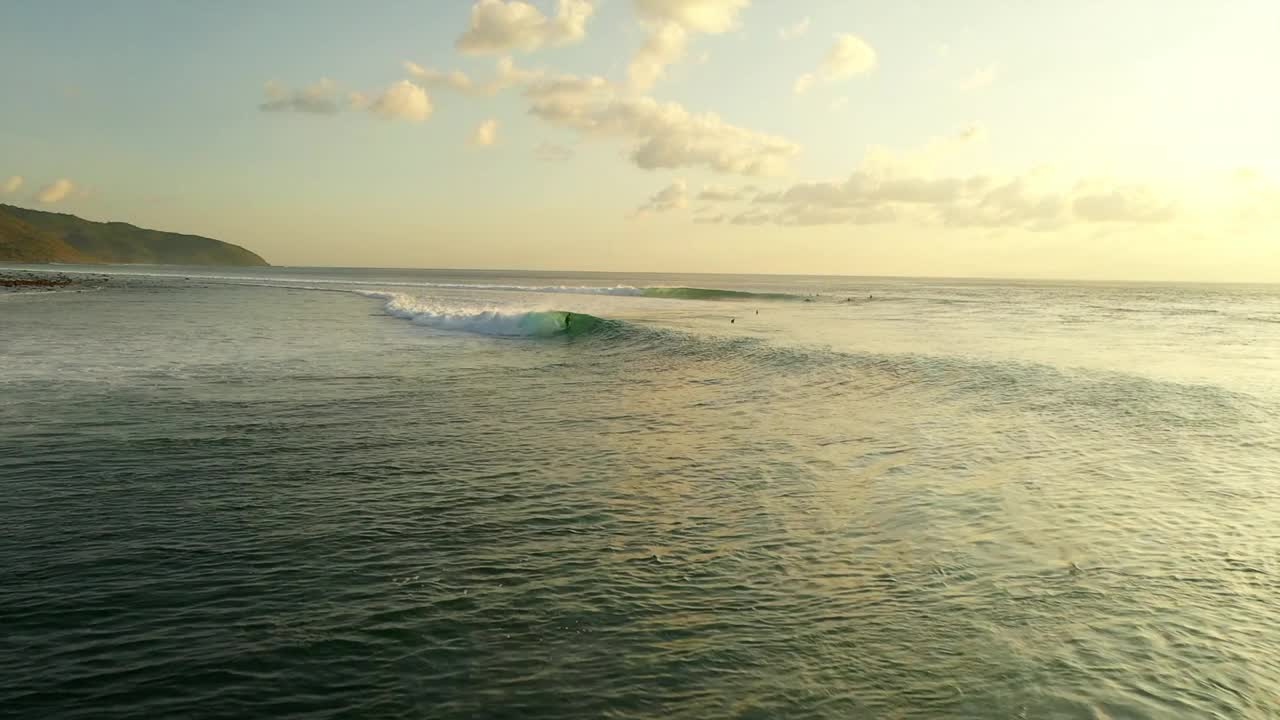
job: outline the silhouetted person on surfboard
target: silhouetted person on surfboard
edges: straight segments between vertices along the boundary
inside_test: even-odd
[[[572,317],[572,313],[565,312],[564,326],[565,331],[569,331]]]

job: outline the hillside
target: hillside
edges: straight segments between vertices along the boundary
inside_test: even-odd
[[[0,206],[0,260],[15,262],[59,262],[66,263],[85,262],[85,258],[77,251],[56,235],[40,231],[13,215],[6,212],[5,206]]]
[[[44,212],[0,204],[0,261],[23,262],[61,262],[247,266],[269,264],[259,256],[239,246],[204,237],[151,230],[120,222],[92,222],[72,215]]]

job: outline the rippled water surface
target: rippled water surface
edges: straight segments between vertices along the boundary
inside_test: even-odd
[[[227,271],[113,267],[71,292],[0,296],[0,715],[37,718],[334,716],[451,718],[1274,717],[1280,713],[1280,288],[815,278],[272,269]]]

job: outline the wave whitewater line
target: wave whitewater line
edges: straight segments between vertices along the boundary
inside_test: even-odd
[[[994,361],[956,356],[862,352],[776,345],[758,338],[703,336],[675,330],[646,327],[590,315],[560,311],[527,311],[479,310],[444,306],[399,293],[354,291],[363,296],[385,300],[386,313],[428,327],[498,336],[534,337],[585,336],[607,340],[603,347],[626,354],[630,362],[650,365],[656,371],[668,370],[673,362],[707,363],[723,377],[743,377],[759,372],[809,375],[815,387],[878,394],[888,390],[924,392],[930,402],[959,397],[998,398],[1040,408],[1048,399],[1072,407],[1080,417],[1127,415],[1136,404],[1148,410],[1142,417],[1158,418],[1163,427],[1176,423],[1205,427],[1233,426],[1243,422],[1273,423],[1280,409],[1257,398],[1212,385],[1184,384],[1123,373],[1090,371],[1019,361]]]
[[[384,310],[391,316],[407,320],[416,324],[441,330],[462,331],[494,336],[523,337],[577,336],[597,333],[603,330],[618,327],[618,322],[583,313],[572,313],[556,310],[513,310],[460,308],[426,301],[406,294],[369,291],[353,291],[362,296],[384,300]]]
[[[1280,417],[1280,407],[1251,395],[1208,384],[1172,382],[1127,373],[1065,368],[1025,361],[996,361],[958,356],[911,353],[881,353],[779,345],[758,338],[697,335],[678,330],[648,327],[586,314],[552,310],[511,310],[470,308],[446,305],[401,293],[340,288],[263,285],[268,287],[354,294],[383,301],[386,314],[432,328],[508,337],[588,336],[609,340],[604,347],[626,354],[631,362],[659,362],[655,369],[666,368],[673,358],[697,363],[707,362],[727,376],[756,372],[814,374],[817,386],[839,386],[878,394],[887,390],[917,389],[946,396],[997,396],[1039,408],[1047,402],[1075,408],[1082,414],[1131,414],[1136,403],[1147,409],[1138,415],[1167,427],[1170,422],[1194,424],[1198,427],[1231,426],[1246,422],[1269,426]]]

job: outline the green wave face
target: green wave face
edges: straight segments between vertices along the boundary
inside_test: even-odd
[[[550,311],[529,314],[524,322],[531,335],[547,336],[554,335],[580,336],[595,333],[610,327],[617,323],[591,315],[582,313],[572,313],[561,311]]]
[[[642,295],[648,297],[700,300],[797,300],[799,296],[783,293],[760,293],[710,288],[672,287],[654,287],[642,289]]]

